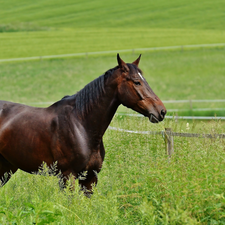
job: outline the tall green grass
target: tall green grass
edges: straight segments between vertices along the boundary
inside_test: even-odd
[[[102,170],[99,175],[99,182],[91,199],[86,198],[80,193],[77,182],[75,191],[71,193],[69,187],[62,191],[59,187],[57,178],[48,175],[47,169],[39,170],[41,175],[29,175],[19,170],[4,187],[0,188],[0,224],[7,224],[110,224],[224,224],[224,186],[225,178],[224,173],[225,165],[224,160],[225,156],[224,141],[219,139],[213,140],[193,138],[174,138],[174,146],[175,152],[171,159],[166,156],[164,140],[161,136],[155,136],[124,133],[108,130],[104,138],[106,155]],[[217,133],[224,129],[224,125],[220,122],[200,123],[191,123],[187,130],[185,122],[166,121],[158,125],[151,125],[146,118],[133,119],[119,116],[114,118],[112,125],[114,126],[137,129],[161,129],[165,127],[172,127],[175,132],[206,132]]]

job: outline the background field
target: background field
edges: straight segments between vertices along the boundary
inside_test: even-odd
[[[225,24],[223,9],[225,5],[224,1],[217,0],[197,1],[192,0],[187,2],[175,0],[169,2],[162,0],[156,2],[152,1],[135,1],[119,0],[104,2],[103,0],[91,1],[73,1],[67,0],[63,2],[58,0],[54,1],[43,1],[33,2],[29,0],[23,0],[19,2],[14,0],[6,1],[0,1],[1,6],[0,11],[0,29],[3,33],[0,34],[0,58],[10,58],[34,56],[73,53],[140,48],[192,44],[219,43],[223,43],[225,39],[225,34],[224,30]],[[5,31],[15,31],[13,32],[3,32]]]
[[[60,192],[57,178],[49,176],[46,167],[39,173],[45,176],[35,176],[18,171],[6,185],[0,189],[0,224],[135,224],[225,224],[224,215],[225,203],[224,199],[225,167],[224,159],[225,155],[224,140],[216,139],[174,138],[175,153],[171,159],[166,157],[164,139],[160,136],[156,136],[122,133],[108,129],[104,137],[106,156],[99,178],[99,183],[92,198],[88,199],[81,194],[77,185],[74,194],[67,189]],[[131,1],[125,0],[106,1],[60,1],[0,0],[0,59],[86,52],[196,44],[225,43],[225,18],[224,14],[225,2],[220,0],[180,1]],[[74,94],[89,82],[116,65],[116,54],[107,54],[97,56],[77,57],[66,59],[43,60],[15,63],[0,63],[0,99],[28,104],[35,106],[45,107],[67,95]],[[224,47],[182,50],[142,52],[131,54],[120,53],[125,62],[132,62],[137,58],[139,53],[143,53],[140,65],[148,82],[157,95],[163,100],[200,99],[224,99],[225,67]],[[224,133],[225,125],[222,121],[182,121],[166,120],[159,124],[150,124],[148,119],[116,115],[112,122],[112,126],[126,129],[146,131],[160,131],[169,126],[176,132],[207,133]],[[192,108],[225,108],[224,103],[193,103]],[[189,104],[165,104],[168,109],[177,109],[189,108]],[[212,110],[203,115],[219,115],[224,116],[225,112]],[[118,112],[132,112],[123,107],[120,107]]]

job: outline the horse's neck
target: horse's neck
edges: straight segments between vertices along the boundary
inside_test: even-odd
[[[85,117],[83,123],[87,129],[90,134],[97,136],[95,137],[101,139],[103,135],[108,127],[117,109],[120,104],[117,98],[117,92],[116,94],[117,89],[116,85],[112,85],[111,83],[113,82],[113,77],[107,80],[105,84],[105,91],[99,99],[99,100],[98,104],[95,104],[95,105]]]
[[[87,122],[88,130],[92,132],[98,136],[98,137],[102,137],[109,125],[113,117],[114,116],[119,105],[119,104],[116,98],[114,98],[114,96],[111,98],[103,96],[101,100],[101,103],[97,105],[93,109],[87,116],[86,120]]]

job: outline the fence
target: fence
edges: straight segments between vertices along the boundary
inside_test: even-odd
[[[166,116],[165,118],[169,119],[173,119],[178,120],[178,119],[193,120],[199,120],[197,119],[202,120],[225,120],[225,117],[220,116],[216,117],[210,116]],[[116,114],[121,115],[135,117],[143,117],[143,115],[139,114],[123,113],[118,113]]]
[[[171,46],[158,47],[144,48],[129,49],[117,50],[106,51],[90,52],[76,53],[66,54],[56,55],[38,56],[28,57],[18,58],[4,59],[0,59],[0,62],[23,61],[32,60],[34,60],[51,59],[56,58],[75,57],[78,56],[84,56],[88,57],[88,55],[100,55],[116,53],[123,53],[121,52],[127,53],[131,53],[148,51],[152,51],[169,50],[178,50],[201,48],[220,47],[225,47],[225,43],[214,43],[212,44],[201,44],[191,45]]]
[[[175,136],[180,137],[205,138],[216,139],[218,138],[225,139],[225,134],[207,134],[189,133],[183,133],[173,132],[171,128],[165,128],[165,130],[163,131],[133,131],[109,126],[109,129],[112,130],[123,132],[131,133],[135,134],[139,134],[156,135],[162,135],[163,139],[164,137],[166,153],[170,158],[174,152],[174,142],[173,137]]]
[[[162,135],[164,137],[166,152],[170,158],[174,151],[174,143],[173,138],[174,136],[183,137],[205,138],[207,138],[214,139],[219,138],[225,139],[225,134],[207,134],[187,133],[181,133],[173,132],[171,128],[165,128],[165,131],[134,131],[128,130],[112,127],[110,125],[109,129],[118,131],[131,133],[138,134],[158,135]],[[176,119],[195,119],[208,120],[212,119],[217,120],[225,120],[225,117],[212,117],[206,116],[208,117],[200,116],[195,116],[197,117],[191,116],[166,116],[166,118],[178,120]],[[194,102],[225,102],[224,98],[219,100],[166,100],[162,102],[167,103],[187,103],[191,101]],[[143,115],[139,114],[138,114],[117,113],[118,115],[122,115],[138,117],[143,117]]]

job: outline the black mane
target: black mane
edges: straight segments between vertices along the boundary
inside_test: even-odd
[[[75,97],[75,108],[77,113],[82,117],[84,117],[87,113],[91,112],[90,111],[94,106],[96,104],[99,102],[99,98],[105,93],[105,82],[108,77],[114,72],[115,68],[109,70],[104,74],[94,80],[86,85],[86,86],[74,95]]]

